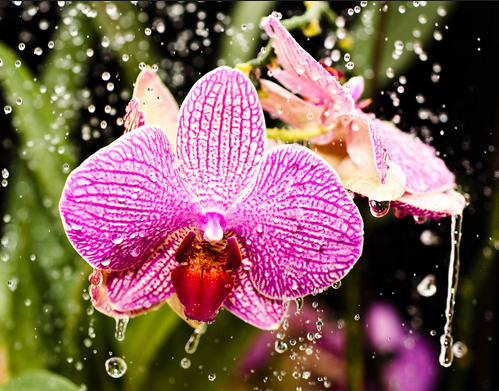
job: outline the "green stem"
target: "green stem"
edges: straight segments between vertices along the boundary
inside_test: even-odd
[[[288,129],[272,128],[274,129],[267,128],[267,138],[278,139],[284,141],[307,140],[311,138],[319,136],[327,133],[332,130],[330,129],[318,126],[302,129]]]

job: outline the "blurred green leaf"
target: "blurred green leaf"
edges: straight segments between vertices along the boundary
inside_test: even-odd
[[[73,132],[76,123],[80,115],[80,110],[88,97],[84,97],[81,90],[88,76],[89,68],[89,58],[86,52],[93,44],[91,29],[87,16],[83,14],[78,4],[68,4],[62,10],[61,18],[72,23],[60,23],[52,39],[54,43],[54,48],[50,50],[49,54],[44,64],[44,68],[41,74],[41,85],[47,87],[47,94],[52,97],[54,108],[58,116],[64,120],[64,129],[68,132]]]
[[[223,34],[221,41],[219,55],[216,57],[224,60],[227,65],[233,66],[238,63],[245,62],[254,57],[258,51],[257,46],[260,42],[260,35],[262,31],[259,26],[262,17],[267,16],[275,8],[275,2],[271,1],[259,1],[255,2],[245,1],[233,2],[233,8],[231,14],[232,21],[231,26],[235,30],[233,35]],[[245,31],[241,26],[246,25]]]
[[[54,108],[49,97],[28,68],[13,50],[0,43],[0,57],[3,61],[3,65],[0,69],[0,87],[5,99],[12,106],[12,124],[18,133],[20,142],[20,156],[27,161],[27,166],[34,175],[38,184],[41,188],[43,196],[53,205],[57,205],[66,177],[63,167],[65,163],[70,168],[74,168],[75,162],[74,155],[68,151],[65,131],[62,125],[63,121],[56,116]]]
[[[30,370],[22,372],[8,383],[0,387],[0,391],[74,391],[78,391],[79,387],[67,379],[61,376],[51,372],[43,370]]]
[[[95,17],[89,19],[94,31],[101,39],[101,50],[112,53],[123,72],[121,80],[129,80],[131,88],[140,70],[138,65],[142,62],[151,65],[160,63],[161,57],[156,48],[152,40],[147,38],[144,31],[147,27],[146,23],[139,22],[138,17],[140,8],[130,2],[114,2],[110,3],[102,2],[86,2],[95,12]],[[123,60],[123,55],[127,55],[127,61]]]
[[[392,68],[394,77],[399,76],[410,69],[410,65],[420,60],[419,51],[425,52],[435,41],[434,34],[437,30],[445,37],[444,21],[454,9],[458,2],[444,1],[433,1],[425,2],[425,6],[415,7],[412,2],[400,1],[392,1],[388,2],[369,2],[368,6],[364,8],[361,15],[357,16],[348,30],[354,38],[353,46],[346,48],[355,64],[353,73],[366,76],[366,93],[372,95],[371,86],[376,85],[380,88],[385,88],[392,79],[386,75],[388,68]],[[393,58],[396,41],[400,41],[404,44],[404,48],[398,59]],[[386,12],[382,11],[382,7],[386,7]],[[437,28],[434,23],[440,24]]]

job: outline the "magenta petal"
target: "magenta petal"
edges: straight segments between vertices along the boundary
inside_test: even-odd
[[[170,147],[166,136],[160,128],[145,126],[125,134],[108,146],[100,150],[86,160],[68,176],[59,205],[62,220],[69,240],[81,256],[94,268],[110,270],[121,270],[129,268],[143,261],[151,249],[155,250],[172,231],[188,225],[197,218],[199,207],[192,200],[180,179],[173,165]]]
[[[181,107],[177,143],[178,158],[182,161],[180,169],[184,171],[203,207],[223,211],[231,204],[251,177],[251,170],[260,160],[264,150],[265,136],[265,127],[263,113],[254,87],[247,77],[239,70],[226,67],[220,67],[202,77],[192,88]]]
[[[242,258],[241,252],[238,245],[237,240],[233,237],[228,238],[225,250],[226,251],[227,261],[225,268],[233,270],[237,269],[241,266]]]
[[[282,84],[295,93],[308,98],[311,102],[321,104],[328,103],[329,117],[333,118],[338,115],[350,113],[354,108],[354,103],[352,97],[347,93],[330,73],[301,47],[277,18],[270,16],[262,20],[262,25],[269,36],[274,39],[272,44],[276,53],[278,63],[283,69],[274,69],[273,76]]]
[[[171,274],[171,279],[179,300],[184,307],[184,311],[187,318],[205,322],[214,321],[216,314],[231,291],[234,285],[234,281],[225,271],[212,267],[202,267],[195,264],[191,264],[186,266],[181,266],[175,269]]]
[[[127,316],[134,316],[150,310],[175,293],[170,276],[171,272],[179,265],[174,259],[174,255],[181,242],[191,229],[187,227],[174,232],[167,238],[158,250],[148,255],[146,259],[134,267],[123,271],[104,271],[104,282],[99,286],[91,285],[90,290],[94,306],[100,311],[116,318]]]
[[[291,125],[298,128],[306,128],[312,126],[316,126],[320,125],[323,119],[322,115],[324,111],[323,107],[307,102],[275,83],[268,80],[262,79],[261,82],[262,93],[260,95],[260,102],[264,110],[270,114]]]
[[[411,215],[413,216],[437,219],[449,216],[462,214],[466,203],[464,196],[454,190],[450,190],[443,193],[415,195],[406,192],[401,198],[391,204],[394,210],[398,210],[403,215]]]
[[[261,329],[272,330],[278,329],[284,317],[286,310],[286,304],[281,300],[276,300],[268,298],[260,294],[255,288],[249,277],[248,273],[239,268],[237,271],[228,271],[228,274],[234,279],[235,283],[234,289],[228,297],[224,304],[225,308],[246,322]]]
[[[257,178],[245,196],[226,213],[227,228],[239,235],[249,248],[251,256],[247,265],[243,260],[243,268],[249,268],[250,276],[257,290],[266,296],[276,299],[287,299],[299,297],[327,288],[340,279],[351,269],[361,254],[363,241],[363,223],[358,209],[348,196],[335,171],[319,156],[307,149],[296,145],[275,147],[269,150],[260,166]]]
[[[406,191],[413,194],[420,194],[430,192],[441,192],[455,187],[455,180],[454,176],[445,165],[444,161],[436,156],[434,148],[424,143],[419,139],[398,129],[394,124],[388,121],[382,121],[376,120],[376,127],[382,138],[386,143],[386,147],[393,161],[397,163],[405,173],[407,179],[406,186]]]
[[[384,185],[390,162],[390,156],[387,151],[385,144],[376,127],[377,122],[370,119],[367,115],[360,114],[350,121],[346,142],[347,150],[352,161],[363,171],[370,173],[376,172],[379,176],[379,182]]]
[[[343,88],[349,90],[353,100],[356,102],[359,100],[362,95],[364,88],[364,78],[361,76],[357,76],[349,79],[343,86]]]

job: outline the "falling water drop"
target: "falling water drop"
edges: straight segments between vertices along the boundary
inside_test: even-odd
[[[427,220],[427,218],[426,217],[418,216],[413,216],[414,220],[416,224],[420,224],[420,225],[425,223]]]
[[[332,288],[334,289],[338,289],[340,288],[342,284],[341,280],[339,280],[337,281],[332,284]]]
[[[185,369],[188,369],[191,365],[191,361],[187,358],[183,358],[181,361],[181,367]]]
[[[275,350],[276,352],[281,354],[287,351],[288,347],[286,343],[286,342],[280,340],[276,340],[275,343]]]
[[[462,233],[462,215],[455,216],[452,216],[451,233],[451,250],[449,263],[448,280],[447,300],[445,313],[446,321],[444,328],[444,334],[440,337],[441,346],[441,350],[439,358],[440,364],[445,367],[450,367],[453,360],[453,351],[452,322],[454,314],[455,304],[455,299],[457,291],[459,274],[460,260],[460,245]]]
[[[298,314],[302,308],[304,302],[302,297],[299,297],[295,299],[296,305],[297,305],[297,309],[296,313]]]
[[[465,356],[468,350],[467,346],[462,342],[458,341],[456,341],[452,346],[452,351],[454,356],[458,358],[461,358]]]
[[[435,294],[437,290],[436,283],[436,278],[433,274],[429,274],[418,284],[417,289],[418,293],[422,296],[426,297],[430,297],[434,295]]]
[[[388,212],[390,208],[390,201],[383,201],[369,200],[369,205],[371,213],[374,217],[381,217],[385,216]]]
[[[116,327],[115,338],[119,341],[123,341],[125,338],[125,333],[129,320],[128,316],[124,318],[116,319]]]
[[[208,375],[208,380],[213,381],[216,379],[216,374],[214,373],[212,373]]]
[[[118,378],[124,375],[127,369],[127,365],[126,363],[122,358],[118,357],[113,357],[109,359],[105,362],[106,373],[107,371],[108,375],[114,378]]]
[[[185,346],[185,349],[186,353],[191,354],[195,353],[199,344],[200,339],[202,335],[206,332],[207,328],[207,324],[206,323],[202,323],[202,325],[197,329],[195,329]]]

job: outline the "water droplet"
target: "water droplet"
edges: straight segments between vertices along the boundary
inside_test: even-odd
[[[113,357],[109,359],[105,362],[106,373],[107,371],[108,375],[114,378],[118,378],[122,376],[126,373],[127,368],[127,364],[126,363],[122,358],[118,357]]]
[[[360,314],[356,314],[354,317],[355,322],[356,321],[359,321],[361,317],[360,318]]]
[[[43,49],[39,47],[36,47],[34,50],[34,54],[38,56],[41,56],[43,52]]]
[[[304,302],[304,301],[302,297],[298,297],[300,298],[296,298],[295,300],[297,307],[297,313],[300,313],[298,312],[302,309]]]
[[[242,24],[241,27],[241,28],[244,32],[247,28],[247,25],[246,24]]]
[[[368,3],[367,1],[361,1],[360,3],[361,7],[366,7]]]
[[[3,66],[3,61],[0,57],[0,67]]]
[[[110,262],[112,261],[108,259],[106,260],[101,261],[101,265],[105,267],[109,266]]]
[[[25,43],[19,43],[18,47],[20,51],[23,51],[24,50],[26,46],[25,47]]]
[[[180,364],[182,368],[187,369],[191,366],[191,362],[188,358],[184,358],[182,359]]]
[[[128,317],[123,317],[125,318],[116,319],[116,327],[115,338],[119,341],[123,341],[125,338],[125,334],[129,319]]]
[[[458,285],[460,262],[460,245],[462,233],[462,215],[452,216],[451,231],[451,242],[452,244],[449,263],[447,299],[445,312],[446,322],[444,326],[444,333],[441,337],[441,350],[439,358],[440,364],[445,367],[449,367],[452,363],[453,357],[452,347],[453,343],[453,339],[451,334],[455,305],[455,301]]]
[[[418,216],[413,216],[414,220],[416,224],[420,224],[420,225],[425,223],[427,220],[427,218],[426,217]]]
[[[352,61],[350,61],[345,65],[348,70],[352,70],[354,67],[354,62]]]
[[[20,60],[16,60],[15,63],[15,67],[19,68],[21,65],[21,61]]]
[[[424,230],[421,234],[420,239],[423,244],[427,246],[434,246],[440,244],[440,238],[437,234],[432,231],[427,229],[428,230]]]
[[[99,286],[102,284],[103,280],[103,276],[101,271],[96,269],[88,276],[89,280],[92,285]]]
[[[53,49],[55,45],[55,43],[53,41],[49,41],[47,45],[49,49]]]
[[[129,59],[129,55],[127,54],[123,54],[122,56],[122,60],[125,62],[127,62]]]
[[[280,340],[276,340],[275,343],[275,350],[276,352],[281,354],[287,351],[288,347],[286,343],[286,342]]]
[[[309,371],[304,371],[302,375],[302,378],[306,380],[310,378],[311,374],[311,372]]]
[[[12,111],[12,107],[10,105],[6,105],[5,107],[4,105],[4,110],[5,114],[10,114]]]
[[[461,358],[465,356],[468,350],[467,346],[463,343],[459,341],[458,341],[453,344],[452,349],[453,355],[458,358]]]
[[[436,331],[435,330],[431,330],[430,333],[431,336],[435,336],[436,335]]]
[[[207,328],[207,324],[203,323],[198,329],[195,329],[185,346],[185,349],[186,353],[191,354],[195,353],[199,344],[200,339],[202,335],[206,332]]]
[[[109,72],[103,72],[101,76],[102,80],[107,81],[109,80],[111,76]]]
[[[210,381],[214,381],[216,378],[216,374],[214,373],[212,373],[208,375],[208,380]]]
[[[393,78],[395,74],[395,73],[393,69],[394,68],[389,67],[386,71],[386,76],[390,78]]]
[[[113,233],[111,237],[111,241],[115,244],[117,245],[122,243],[124,241],[124,237],[121,234],[117,233]]]
[[[383,201],[369,200],[369,205],[371,213],[374,217],[381,217],[385,216],[388,212],[390,208],[390,201]]]
[[[352,16],[354,14],[354,10],[353,8],[349,8],[347,12],[349,16]]]
[[[146,68],[146,64],[144,62],[140,62],[139,64],[139,68],[140,70],[144,70]]]
[[[344,61],[350,61],[351,56],[350,55],[349,53],[345,53],[344,57]]]
[[[16,100],[16,104],[19,105],[23,104],[22,103],[22,98],[20,97],[19,96]]]
[[[10,174],[9,171],[5,168],[4,168],[1,173],[2,174],[2,178],[6,179],[8,178]]]
[[[422,296],[426,297],[430,297],[434,295],[435,294],[437,290],[436,283],[436,278],[433,274],[429,274],[418,284],[417,289],[418,293]]]
[[[332,284],[332,288],[334,289],[338,289],[340,288],[342,284],[341,280],[339,280],[337,281]]]
[[[150,36],[152,32],[153,31],[149,28],[145,28],[144,33],[148,36]]]

